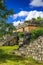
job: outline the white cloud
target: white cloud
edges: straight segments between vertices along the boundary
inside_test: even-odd
[[[28,13],[29,12],[23,11],[22,11],[18,13],[18,16],[26,16]]]
[[[36,18],[40,16],[42,19],[43,17],[43,12],[41,11],[30,11],[28,15],[25,20],[29,20],[33,18]]]
[[[22,24],[25,20],[29,20],[33,18],[36,18],[40,16],[41,18],[43,18],[43,12],[42,11],[37,11],[35,10],[35,11],[30,11],[30,12],[27,12],[27,11],[21,11],[21,13],[18,13],[20,18],[22,16],[26,18],[24,20],[21,18],[21,20],[18,20],[16,21],[16,20],[13,23],[14,26],[17,26],[19,23]],[[19,16],[16,13],[17,17]],[[22,14],[23,13],[23,14]],[[26,17],[25,16],[26,16]],[[14,18],[14,17],[13,17]]]
[[[43,17],[43,12],[42,11],[38,11],[34,10],[36,11],[30,11],[28,15],[25,20],[29,20],[33,18],[36,18],[40,16],[42,19]]]
[[[15,26],[16,26],[20,23],[21,24],[24,22],[18,21],[14,21],[13,24]]]
[[[19,13],[13,15],[13,19],[17,19],[15,18],[20,17],[27,16],[28,12],[24,11],[20,11]]]
[[[37,5],[37,7],[42,6],[43,6],[43,1],[41,0],[31,0],[33,1],[29,4],[36,7]]]

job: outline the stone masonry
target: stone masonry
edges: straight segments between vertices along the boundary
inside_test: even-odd
[[[27,57],[31,56],[36,60],[43,61],[43,36],[41,36],[35,40],[31,42],[27,45],[24,45],[17,50],[14,51],[15,54],[23,56],[29,56]]]

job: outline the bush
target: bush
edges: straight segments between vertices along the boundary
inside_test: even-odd
[[[19,38],[23,37],[23,33],[22,32],[18,32],[18,36]]]
[[[31,32],[31,39],[33,40],[42,35],[43,35],[43,28],[38,28],[34,30]]]

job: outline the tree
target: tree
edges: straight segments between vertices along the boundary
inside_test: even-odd
[[[0,37],[3,36],[6,32],[9,32],[6,30],[12,26],[10,26],[11,24],[9,24],[6,21],[9,15],[12,15],[14,13],[13,10],[7,10],[6,5],[5,5],[6,0],[0,0]],[[7,28],[7,27],[9,27]],[[12,25],[13,26],[13,25]]]
[[[8,22],[6,25],[6,30],[9,34],[13,34],[13,30],[17,29],[15,27],[15,25],[14,27],[12,23],[9,24]]]
[[[7,16],[13,14],[13,11],[11,10],[7,10],[5,3],[6,0],[0,0],[0,21],[4,21],[7,20],[5,19],[9,17]]]
[[[38,16],[36,20],[39,22],[43,19],[39,16],[39,18]]]
[[[29,21],[32,23],[36,23],[36,19],[34,18],[33,18]]]

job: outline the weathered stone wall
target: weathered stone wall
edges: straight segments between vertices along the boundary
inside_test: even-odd
[[[18,44],[20,46],[22,46],[26,44],[27,45],[29,43],[31,35],[31,33],[24,33],[22,37],[20,39],[19,37]]]
[[[0,46],[10,46],[18,44],[18,40],[17,33],[15,33],[15,34],[11,36],[9,35],[3,36],[5,37],[1,40],[0,41]]]
[[[25,56],[31,56],[36,60],[38,60],[43,61],[43,36],[41,36],[29,44],[28,45],[24,45],[17,50],[13,51],[16,53],[14,54]]]

